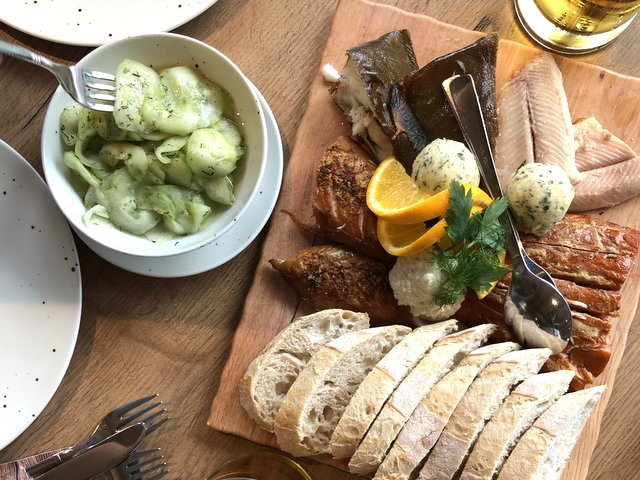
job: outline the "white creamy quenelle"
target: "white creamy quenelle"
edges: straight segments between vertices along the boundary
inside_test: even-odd
[[[447,278],[447,274],[437,268],[430,253],[426,251],[421,253],[405,257],[399,257],[389,273],[389,280],[395,297],[400,305],[407,305],[414,316],[431,321],[440,321],[451,317],[460,307],[465,297],[461,296],[455,304],[442,306],[437,304],[435,296],[439,291],[441,286]]]
[[[478,186],[480,181],[480,175],[474,155],[463,143],[446,139],[436,139],[430,143],[417,155],[412,167],[412,177],[419,187],[431,194],[447,189],[452,180],[456,180],[461,183]]]
[[[537,163],[527,163],[519,168],[508,185],[506,193],[513,216],[520,231],[541,236],[546,234],[566,213],[574,197],[574,189],[567,175],[562,168],[556,165]]]

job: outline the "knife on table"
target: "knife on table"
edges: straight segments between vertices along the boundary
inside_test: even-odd
[[[143,423],[136,423],[119,431],[71,458],[65,460],[41,474],[30,478],[37,480],[87,480],[99,474],[106,472],[126,459],[138,445],[144,437],[146,429]]]

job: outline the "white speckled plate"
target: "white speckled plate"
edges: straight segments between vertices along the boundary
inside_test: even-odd
[[[66,0],[2,0],[0,11],[0,21],[28,34],[44,39],[66,44],[86,46],[97,46],[114,40],[136,35],[169,31],[196,17],[218,1],[216,0],[93,0],[88,1]]]
[[[128,271],[153,277],[182,277],[201,273],[217,267],[232,259],[246,248],[258,235],[269,219],[277,200],[282,182],[283,168],[283,152],[279,129],[272,111],[261,93],[256,89],[257,94],[265,113],[268,142],[267,163],[258,192],[240,221],[213,242],[194,251],[162,258],[140,257],[123,254],[104,247],[76,230],[77,235],[98,254],[108,261]]]
[[[76,342],[81,316],[81,280],[75,244],[68,224],[57,208],[45,183],[34,169],[14,150],[0,140],[0,449],[4,448],[26,429],[42,411],[57,389],[68,367]]]

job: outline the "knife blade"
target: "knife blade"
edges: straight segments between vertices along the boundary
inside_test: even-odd
[[[95,445],[39,475],[30,478],[37,480],[87,480],[99,474],[106,472],[126,459],[138,445],[144,437],[146,429],[143,423],[137,423],[118,431]]]

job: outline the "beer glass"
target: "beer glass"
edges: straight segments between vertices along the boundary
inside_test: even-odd
[[[640,0],[514,0],[517,17],[525,30],[536,42],[553,51],[568,54],[576,54],[587,53],[607,45],[629,26],[637,14],[640,7]]]

